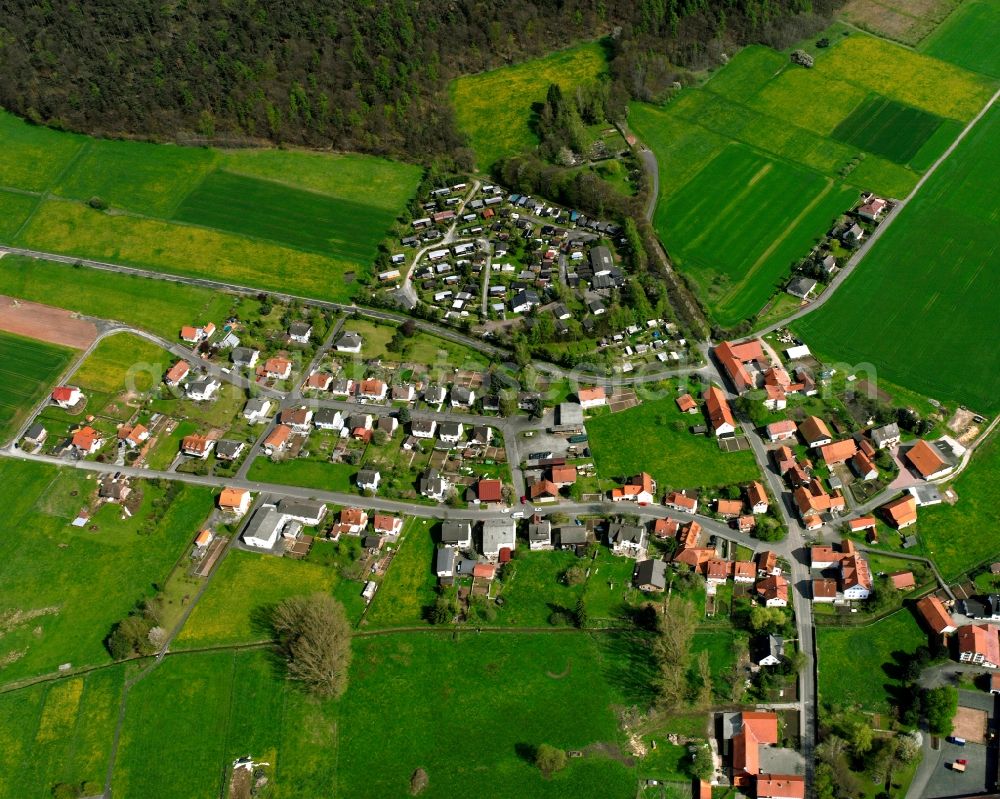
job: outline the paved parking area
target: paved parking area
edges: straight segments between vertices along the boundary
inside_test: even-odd
[[[941,762],[929,779],[923,794],[923,799],[969,795],[986,792],[991,787],[986,778],[988,767],[995,773],[996,769],[996,759],[995,750],[989,751],[985,745],[968,743],[964,747],[943,740]],[[964,759],[968,761],[964,774],[954,770],[950,767],[957,759]]]

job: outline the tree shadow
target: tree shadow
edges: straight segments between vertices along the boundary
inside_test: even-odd
[[[273,617],[277,606],[274,602],[269,604],[258,605],[251,610],[249,618],[251,630],[256,635],[273,639],[275,638],[275,632],[273,624]]]
[[[652,653],[651,638],[648,634],[636,631],[622,631],[599,636],[598,645],[602,654],[602,670],[605,680],[619,691],[627,704],[643,707],[651,705],[655,699],[655,681],[658,675],[656,663]]]
[[[537,746],[525,743],[515,743],[514,748],[515,754],[522,760],[530,764],[534,764],[537,753]]]

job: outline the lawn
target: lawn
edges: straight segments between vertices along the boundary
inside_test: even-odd
[[[34,195],[16,193],[8,191],[0,190],[0,236],[5,240],[10,240],[31,214],[38,203],[38,199]]]
[[[372,157],[269,150],[232,152],[137,142],[94,139],[33,126],[0,111],[0,138],[5,144],[0,160],[0,188],[31,192],[22,200],[11,200],[5,192],[0,210],[10,210],[0,227],[4,240],[31,248],[149,268],[335,300],[350,299],[357,279],[368,275],[379,243],[419,183],[421,168]],[[112,208],[107,213],[87,206]]]
[[[59,783],[89,784],[88,795],[96,795],[102,792],[116,721],[124,676],[123,667],[109,667],[81,676],[36,685],[0,696],[0,799],[51,799],[53,786]]]
[[[195,608],[176,640],[175,648],[184,649],[267,640],[271,637],[268,614],[273,607],[289,596],[319,592],[332,594],[339,577],[333,568],[308,562],[235,550],[229,553],[213,578],[212,583]]]
[[[1000,7],[992,0],[965,0],[957,10],[929,37],[922,43],[920,49],[926,54],[971,70],[1000,79],[1000,60],[996,44],[1000,29]]]
[[[916,529],[928,556],[934,559],[946,580],[957,578],[971,567],[1000,555],[1000,537],[995,524],[997,504],[1000,500],[996,475],[1000,474],[1000,446],[995,432],[976,452],[966,470],[955,479],[953,486],[959,498],[957,504],[921,508]]]
[[[130,333],[116,333],[103,339],[73,374],[70,382],[85,392],[111,393],[126,390],[130,393],[145,393],[160,382],[160,378],[175,358],[154,343]],[[91,411],[100,410],[92,407]]]
[[[357,490],[354,479],[359,467],[346,464],[299,458],[275,462],[264,456],[259,456],[254,461],[248,476],[250,480],[279,484],[299,486],[337,492],[353,493]]]
[[[604,478],[619,479],[647,470],[656,480],[660,492],[673,488],[690,488],[737,484],[760,478],[752,452],[723,453],[713,436],[692,435],[687,430],[689,425],[701,422],[702,418],[680,413],[672,397],[642,403],[639,407],[618,413],[601,415],[586,422],[590,445],[599,474]]]
[[[927,637],[910,611],[905,608],[871,625],[840,628],[821,627],[817,631],[817,640],[820,702],[843,706],[856,705],[867,712],[887,712],[898,702],[893,692],[900,687],[893,670],[920,646],[927,643]]]
[[[17,613],[16,621],[0,641],[0,679],[4,682],[55,670],[60,664],[69,663],[76,667],[110,662],[102,642],[113,626],[145,597],[152,595],[154,582],[166,578],[213,505],[210,489],[176,485],[169,501],[164,499],[166,489],[152,483],[136,481],[132,489],[142,491],[142,502],[132,518],[124,519],[116,505],[103,505],[82,528],[69,524],[81,508],[89,506],[97,493],[94,475],[74,470],[60,470],[41,464],[8,461],[0,464],[0,481],[5,487],[6,500],[0,539],[0,614]]]
[[[437,579],[433,570],[436,543],[440,538],[439,523],[433,520],[413,518],[407,521],[399,544],[399,548],[386,575],[382,580],[363,623],[367,627],[393,627],[418,625],[426,623],[425,608],[432,606],[435,600]]]
[[[217,325],[229,315],[234,299],[231,295],[174,282],[75,267],[59,263],[9,255],[0,260],[0,294],[73,310],[93,317],[116,320],[157,334],[169,340],[174,340],[182,326],[201,320],[214,321]]]
[[[51,389],[54,383],[77,354],[71,349],[11,334],[0,331],[0,443],[6,443],[8,436],[14,434],[33,409]]]
[[[566,770],[545,781],[531,762],[533,748],[544,742],[561,748],[580,749],[596,743],[616,745],[621,741],[612,706],[651,701],[645,685],[641,699],[633,694],[632,676],[640,680],[642,655],[634,651],[635,644],[610,635],[597,639],[576,632],[561,634],[467,634],[458,637],[411,633],[356,640],[350,687],[340,705],[339,796],[405,796],[412,772],[419,767],[428,771],[429,787],[421,796],[580,797],[628,796],[635,794],[635,776],[619,762],[597,754],[570,762]],[[377,769],[370,768],[370,742],[379,741],[394,756],[382,759]]]
[[[832,134],[834,138],[882,156],[901,164],[908,163],[935,133],[943,121],[934,115],[881,96],[876,95],[869,98],[837,126]]]
[[[450,92],[459,129],[467,135],[476,154],[479,170],[486,171],[500,158],[532,149],[539,142],[532,128],[533,104],[544,102],[548,88],[554,82],[566,93],[578,86],[598,79],[607,72],[606,48],[598,41],[557,52],[541,58],[473,75],[460,77],[452,82]]]
[[[993,178],[1000,168],[1000,108],[994,107],[959,145],[869,253],[861,269],[851,275],[825,305],[793,326],[826,361],[870,365],[892,382],[936,399],[962,402],[979,412],[992,413],[1000,408],[1000,353],[982,332],[994,328],[998,286],[993,277],[997,255],[996,219],[1000,209]]]

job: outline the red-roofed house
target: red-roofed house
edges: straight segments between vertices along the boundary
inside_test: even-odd
[[[905,456],[907,460],[925,480],[935,480],[949,473],[953,468],[942,456],[936,447],[923,440],[919,440],[916,444],[906,451]]]
[[[78,404],[84,396],[79,388],[70,386],[61,386],[54,388],[51,394],[51,399],[53,403],[62,408],[71,408]]]
[[[757,563],[758,573],[765,576],[781,574],[781,570],[777,560],[777,555],[774,551],[766,550],[757,554]]]
[[[831,578],[820,578],[812,580],[812,596],[813,602],[832,602],[836,601],[837,595],[837,581]]]
[[[768,424],[765,429],[770,441],[773,442],[794,438],[797,428],[796,422],[786,419]]]
[[[757,779],[756,790],[757,799],[805,799],[805,780],[803,776],[788,775],[760,774]]]
[[[897,529],[904,529],[916,523],[917,519],[917,504],[915,498],[911,495],[907,495],[882,506],[881,510],[885,513],[889,523]]]
[[[949,634],[955,632],[957,628],[951,615],[944,606],[940,599],[932,594],[921,598],[915,605],[927,624],[933,632],[939,635]]]
[[[894,588],[898,590],[909,590],[915,588],[916,585],[914,576],[911,571],[902,571],[889,574],[889,578]]]
[[[740,395],[755,386],[755,382],[746,368],[744,364],[751,363],[765,364],[764,352],[760,341],[755,339],[747,342],[736,344],[729,342],[723,342],[713,349],[713,353]]]
[[[661,539],[670,538],[678,535],[680,528],[680,522],[674,519],[666,518],[655,519],[653,530],[654,535]]]
[[[378,401],[384,400],[386,396],[388,388],[386,383],[380,379],[370,378],[361,381],[359,391],[361,397],[367,399]]]
[[[690,394],[684,394],[676,399],[675,401],[678,407],[681,412],[691,414],[697,412],[697,404]]]
[[[755,564],[749,561],[736,561],[733,565],[733,578],[735,583],[751,583],[755,582],[757,571]]]
[[[716,512],[725,519],[730,519],[735,518],[741,514],[743,509],[743,505],[742,500],[716,499]]]
[[[272,430],[263,443],[263,448],[268,455],[273,455],[284,450],[287,446],[291,437],[292,430],[287,426],[279,424]]]
[[[696,498],[688,497],[685,492],[678,492],[674,491],[667,494],[664,499],[664,506],[686,513],[695,513],[697,510],[698,502]]]
[[[715,585],[725,583],[730,576],[732,567],[731,562],[718,559],[709,559],[705,565],[705,572],[706,582],[710,585]]]
[[[402,530],[403,522],[401,518],[385,514],[375,514],[373,525],[376,534],[394,536],[399,534]]]
[[[715,386],[711,386],[704,392],[705,406],[708,417],[716,437],[731,435],[735,434],[735,421],[727,399],[721,389]]]
[[[476,494],[480,502],[502,502],[502,482],[498,479],[489,479],[483,478],[478,481],[476,490]]]
[[[759,581],[756,586],[756,591],[767,607],[786,607],[788,603],[788,581],[781,575],[771,575]]]
[[[612,501],[634,501],[640,504],[648,504],[655,501],[656,483],[648,473],[643,472],[633,477],[621,488],[612,489],[611,494]]]
[[[857,450],[857,445],[853,439],[845,439],[819,447],[822,458],[829,465],[833,465],[845,462],[856,454]]]
[[[574,466],[553,466],[551,470],[551,481],[560,487],[574,484],[577,479],[577,468]]]
[[[602,387],[593,387],[595,388],[581,389],[578,392],[578,398],[581,408],[585,409],[607,405],[606,390]]]
[[[821,447],[832,442],[832,437],[826,424],[823,420],[815,416],[810,416],[798,426],[798,431],[804,442],[808,447],[813,448]]]
[[[292,363],[289,359],[278,357],[267,359],[264,365],[263,370],[266,376],[273,379],[284,380],[291,376]]]
[[[878,478],[878,470],[869,456],[860,451],[855,454],[851,460],[851,466],[860,479],[864,481],[874,480]]]
[[[857,214],[866,220],[874,222],[888,206],[888,202],[876,196],[872,195],[867,202],[857,209]]]
[[[72,445],[74,449],[83,454],[92,454],[98,451],[105,441],[98,432],[93,428],[89,426],[85,426],[74,433],[71,440]]]
[[[176,362],[166,373],[165,378],[165,383],[169,386],[174,386],[178,385],[186,378],[190,371],[190,366],[184,360]]]
[[[958,629],[957,637],[960,662],[968,662],[988,668],[1000,668],[1000,638],[994,625],[986,624],[966,625]]]
[[[754,481],[746,488],[747,496],[747,502],[753,514],[762,514],[767,513],[769,506],[768,498],[765,490],[762,484],[758,481]]]
[[[849,521],[849,525],[852,532],[859,532],[868,529],[876,528],[877,524],[877,520],[872,516],[863,516]]]

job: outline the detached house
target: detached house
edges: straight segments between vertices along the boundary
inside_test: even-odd
[[[482,552],[484,556],[492,560],[500,557],[502,550],[506,549],[512,551],[516,548],[516,528],[514,520],[507,518],[502,519],[488,519],[483,522],[482,534],[483,538]]]
[[[953,467],[942,455],[935,446],[922,439],[905,452],[906,459],[913,468],[925,480],[936,480],[946,475],[952,471]]]
[[[451,484],[443,477],[439,473],[437,469],[430,468],[421,476],[418,486],[420,495],[439,501],[444,501]]]
[[[447,520],[442,523],[441,534],[441,543],[448,546],[460,549],[469,549],[472,545],[472,535],[470,522],[463,520]]]
[[[51,399],[54,404],[61,408],[67,409],[74,407],[85,397],[79,388],[70,386],[61,386],[54,388],[51,394]]]
[[[729,436],[735,434],[736,423],[727,399],[721,389],[715,386],[711,386],[704,392],[705,408],[712,429],[717,437]]]
[[[788,581],[780,574],[766,577],[758,581],[755,590],[764,603],[766,607],[786,607],[788,603]]]
[[[266,453],[271,456],[284,451],[287,447],[290,441],[292,432],[289,426],[278,424],[271,432],[264,441],[263,446]]]
[[[607,403],[606,390],[601,386],[587,389],[580,389],[578,392],[578,401],[582,409],[587,409],[595,407],[605,406]]]
[[[238,515],[243,515],[249,509],[251,502],[251,495],[249,491],[244,489],[224,488],[221,493],[218,502],[220,510]]]
[[[883,449],[889,447],[893,447],[900,443],[901,437],[900,430],[897,423],[893,423],[871,430],[870,436],[873,444],[876,449]]]
[[[388,388],[385,382],[381,380],[372,378],[373,379],[366,379],[361,381],[359,390],[360,396],[364,399],[375,401],[382,401],[387,397]]]
[[[552,530],[550,521],[535,514],[528,526],[528,535],[529,547],[531,551],[548,550],[553,549],[552,540]]]
[[[621,488],[612,489],[611,494],[612,501],[632,501],[642,504],[649,504],[655,502],[656,482],[648,473],[643,472],[633,477]]]
[[[201,379],[189,382],[186,386],[185,392],[188,398],[197,401],[207,401],[212,399],[218,391],[221,385],[217,380],[211,377]]]
[[[674,491],[667,494],[664,499],[664,505],[669,508],[682,512],[692,514],[697,512],[698,502],[696,498],[687,496],[685,491],[679,492]]]
[[[794,438],[797,428],[796,422],[790,420],[781,420],[767,425],[765,431],[770,441],[775,442]]]
[[[844,463],[853,457],[857,451],[857,445],[853,439],[847,439],[823,445],[819,447],[821,456],[828,466]]]
[[[167,385],[173,387],[178,385],[186,378],[190,371],[190,367],[187,362],[182,360],[175,363],[166,373],[164,381]]]
[[[461,386],[454,386],[451,391],[451,403],[452,407],[459,407],[468,408],[473,405],[475,398],[475,392],[468,388]]]
[[[464,428],[462,423],[450,422],[445,422],[440,425],[439,434],[439,441],[451,444],[457,443],[462,439]]]
[[[958,629],[951,615],[937,596],[931,594],[919,600],[916,604],[917,609],[930,629],[937,635],[943,635],[953,633]]]
[[[988,624],[966,625],[958,629],[957,636],[959,660],[965,662],[991,669],[1000,668],[1000,640],[996,626]]]
[[[608,536],[608,543],[615,555],[637,558],[646,552],[647,542],[647,534],[644,527],[620,523],[613,523],[609,525]]]
[[[345,332],[337,341],[335,345],[337,351],[347,353],[360,353],[363,342],[362,338],[358,333],[352,332]]]
[[[76,452],[83,455],[88,455],[96,453],[104,443],[103,437],[93,428],[89,426],[86,426],[77,430],[73,435],[71,439],[71,445]]]
[[[269,378],[277,380],[284,380],[290,378],[292,367],[292,362],[286,358],[277,357],[266,360],[263,368],[265,375]]]
[[[636,563],[633,574],[633,584],[642,591],[649,592],[659,592],[666,589],[666,562],[658,559],[649,559]]]
[[[279,418],[280,423],[290,428],[294,433],[305,434],[310,431],[313,418],[313,412],[305,407],[286,410],[280,413]]]
[[[421,439],[428,439],[433,438],[437,429],[437,422],[433,420],[416,419],[411,421],[411,434],[415,437]]]
[[[814,416],[810,416],[798,426],[798,432],[806,446],[812,448],[819,448],[832,442],[832,437],[826,424],[822,419]]]
[[[765,490],[762,484],[758,481],[754,481],[746,488],[747,498],[747,502],[753,514],[762,514],[767,513],[769,506],[768,498]]]
[[[202,435],[195,434],[186,436],[182,439],[181,447],[183,454],[200,459],[206,459],[213,449],[216,442],[215,440]]]
[[[252,424],[255,424],[264,421],[268,416],[271,408],[271,404],[270,400],[258,398],[248,400],[244,408],[243,415],[246,420]]]
[[[917,521],[917,503],[915,498],[911,495],[907,495],[884,505],[881,508],[890,524],[898,530],[904,529],[916,523]]]
[[[235,366],[240,367],[252,368],[256,366],[259,356],[259,350],[246,347],[235,347],[231,352],[231,360]]]
[[[312,333],[312,326],[305,322],[295,322],[289,327],[288,336],[291,341],[300,344],[308,344]]]
[[[363,491],[368,491],[377,492],[381,477],[380,472],[376,469],[367,468],[359,470],[356,477],[358,487]]]

